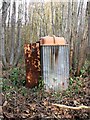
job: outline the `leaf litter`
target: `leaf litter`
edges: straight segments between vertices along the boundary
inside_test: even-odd
[[[76,90],[77,90],[74,85],[76,83],[73,83],[71,90],[71,91],[55,92],[51,91],[47,92],[43,89],[36,90],[32,89],[25,88],[25,87],[15,88],[7,92],[5,91],[2,95],[3,97],[2,102],[3,100],[2,108],[0,110],[3,108],[3,112],[2,110],[4,120],[37,120],[54,120],[52,119],[59,120],[90,120],[90,109],[81,109],[77,110],[71,109],[55,106],[52,104],[60,104],[69,106],[74,107],[78,107],[81,105],[90,106],[90,82],[88,74],[85,78],[78,77],[78,81],[81,82],[81,83],[77,92]],[[22,90],[23,89],[26,91],[22,92]]]

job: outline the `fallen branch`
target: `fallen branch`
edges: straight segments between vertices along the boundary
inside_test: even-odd
[[[83,109],[89,109],[90,111],[90,106],[85,106],[83,105],[76,107],[69,106],[60,104],[51,104],[53,105],[61,108],[72,109],[76,110]]]

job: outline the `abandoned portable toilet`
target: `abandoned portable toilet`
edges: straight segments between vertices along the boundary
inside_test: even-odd
[[[50,89],[52,89],[56,91],[63,90],[67,89],[68,88],[69,76],[69,45],[68,45],[63,37],[58,37],[52,36],[54,37],[46,36],[47,37],[42,37],[38,42],[30,44],[25,44],[24,49],[25,55],[26,73],[26,87],[32,88],[33,87],[38,85],[38,81],[41,75],[44,81],[45,87],[47,90]]]
[[[67,44],[66,43],[65,39],[62,37],[58,37],[52,36],[54,37],[47,36],[46,37],[42,37],[40,40],[40,45],[41,51],[40,49],[41,59],[41,74],[43,78],[46,89],[49,90],[47,89],[52,89],[56,91],[62,90],[66,90],[68,88],[69,76],[69,45]]]

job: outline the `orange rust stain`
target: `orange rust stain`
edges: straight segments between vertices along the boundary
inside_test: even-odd
[[[40,74],[40,52],[39,43],[34,43],[32,44],[25,44],[24,48],[25,56],[26,71],[26,86],[31,88],[37,85],[38,85],[38,81]]]

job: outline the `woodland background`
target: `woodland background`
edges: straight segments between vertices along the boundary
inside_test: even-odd
[[[90,9],[89,11],[90,6],[90,2],[86,2],[83,0],[81,0],[77,2],[73,2],[73,0],[72,1],[64,2],[53,2],[55,1],[47,2],[31,2],[27,4],[27,1],[19,1],[18,4],[14,1],[10,1],[4,2],[3,0],[2,4],[0,17],[0,24],[1,50],[1,54],[3,65],[3,67],[15,66],[19,63],[19,59],[24,59],[23,56],[24,54],[23,49],[24,43],[30,43],[39,40],[40,37],[48,35],[52,35],[61,36],[65,38],[70,47],[70,69],[75,71],[74,72],[79,75],[80,70],[84,64],[86,59],[87,54],[89,54],[90,38],[89,32],[90,16]]]

